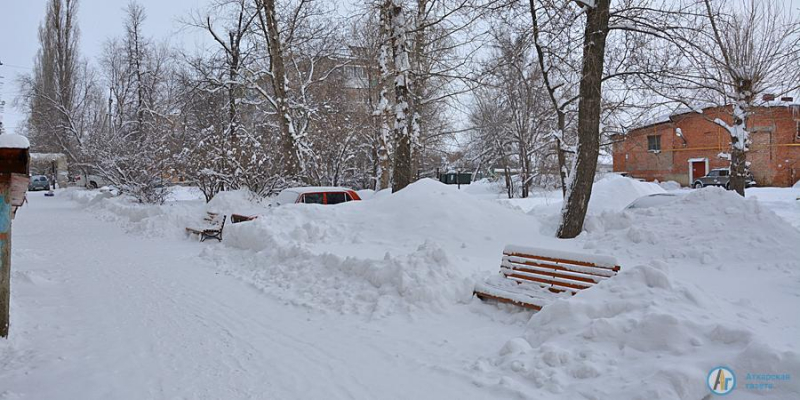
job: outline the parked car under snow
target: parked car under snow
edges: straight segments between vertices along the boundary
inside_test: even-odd
[[[282,190],[272,202],[271,206],[278,206],[288,204],[300,203],[311,204],[327,204],[329,205],[361,200],[358,194],[351,189],[339,187],[296,187]]]
[[[671,203],[683,197],[685,193],[655,193],[657,194],[652,194],[638,198],[625,207],[625,210],[639,209],[659,206]]]

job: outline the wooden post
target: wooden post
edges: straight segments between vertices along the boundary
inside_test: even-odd
[[[16,213],[17,208],[22,206],[29,181],[28,173],[29,169],[29,144],[26,138],[15,135],[0,135],[0,337],[7,338],[9,333],[10,307],[11,232],[12,220]]]
[[[11,203],[11,187],[10,182],[4,180],[6,177],[10,178],[10,174],[2,174],[0,185],[0,336],[8,338],[9,303],[11,299]]]
[[[11,217],[12,213],[11,196],[10,174],[0,174],[0,337],[7,338],[9,329],[10,305],[10,270],[11,248]]]

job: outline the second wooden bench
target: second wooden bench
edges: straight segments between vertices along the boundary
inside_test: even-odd
[[[578,253],[547,249],[508,245],[504,250],[499,274],[493,276],[475,287],[474,294],[483,299],[511,303],[538,311],[559,297],[568,297],[616,275],[621,269],[614,257],[609,256]]]

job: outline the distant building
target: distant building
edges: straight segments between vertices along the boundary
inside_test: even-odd
[[[699,112],[689,111],[669,115],[616,137],[613,147],[613,171],[626,173],[630,176],[647,180],[676,181],[684,185],[690,185],[695,179],[704,176],[710,169],[730,167],[730,136],[726,130],[713,122],[717,117],[731,124],[730,107],[709,107]],[[800,177],[800,104],[782,102],[774,105],[758,107],[748,119],[751,143],[747,157],[749,167],[759,186],[792,186]]]

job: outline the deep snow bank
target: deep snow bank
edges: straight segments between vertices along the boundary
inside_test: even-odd
[[[76,188],[69,188],[55,194],[59,196],[63,196],[83,206],[99,217],[106,220],[112,220],[118,223],[128,232],[154,237],[181,237],[185,235],[182,228],[178,231],[177,227],[197,226],[202,219],[197,211],[203,202],[201,200],[193,201],[171,202],[158,206],[147,204],[143,204],[128,196],[115,196],[108,190],[87,190]]]
[[[264,210],[257,220],[226,228],[225,245],[243,250],[236,254],[211,247],[203,254],[227,273],[237,276],[288,302],[325,310],[381,316],[395,312],[423,309],[440,309],[456,303],[470,301],[474,279],[482,279],[488,271],[496,271],[503,246],[536,230],[536,220],[490,201],[484,201],[465,194],[454,188],[432,180],[421,180],[394,194],[374,197],[368,201],[347,203],[335,206],[289,205]]]
[[[795,342],[800,332],[800,317],[797,313],[800,280],[800,233],[754,200],[715,188],[694,191],[673,204],[629,212],[605,212],[593,219],[582,246],[600,254],[613,254],[624,267],[619,275],[569,299],[556,302],[533,316],[522,336],[508,341],[494,358],[478,362],[475,367],[522,394],[593,399],[701,399],[709,393],[704,379],[713,366],[729,365],[740,378],[737,395],[744,398],[758,394],[745,390],[745,374],[800,374],[800,350]],[[799,398],[800,381],[782,382],[768,394],[777,398]]]
[[[470,301],[474,281],[497,271],[502,250],[506,244],[556,243],[555,239],[538,237],[537,219],[504,206],[468,195],[453,187],[428,179],[417,182],[397,193],[381,191],[369,200],[328,206],[302,204],[268,207],[244,191],[222,192],[206,205],[201,200],[172,202],[159,206],[140,204],[124,196],[116,197],[97,191],[73,190],[64,193],[103,218],[113,219],[130,231],[158,237],[169,236],[182,237],[186,226],[201,226],[205,212],[252,214],[259,216],[255,221],[226,225],[222,246],[207,242],[200,248],[202,257],[223,272],[241,278],[270,295],[290,303],[321,310],[377,316],[420,310],[440,310],[457,303]]]
[[[659,184],[641,181],[615,174],[607,174],[593,184],[592,192],[587,213],[588,220],[604,212],[613,211],[620,211],[636,199],[643,196],[666,192]],[[550,196],[508,200],[531,215],[537,217],[541,222],[543,227],[540,233],[546,236],[554,236],[560,221],[560,214],[563,203],[561,192],[551,194]],[[588,229],[585,223],[584,230]]]
[[[659,184],[651,182],[644,182],[614,174],[610,174],[594,183],[589,206],[590,212],[598,212],[606,210],[621,210],[637,198],[651,194],[664,193],[665,191]]]

